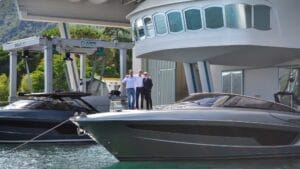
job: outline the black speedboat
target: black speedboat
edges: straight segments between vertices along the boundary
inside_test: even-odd
[[[108,111],[109,109],[109,100],[107,97],[99,96],[88,96],[90,94],[74,92],[75,93],[33,94],[23,95],[25,98],[10,104],[4,107],[0,110],[0,143],[19,143],[27,141],[35,137],[61,123],[78,113],[84,112],[88,114],[99,112]],[[78,136],[77,127],[69,121],[52,131],[32,141],[33,142],[89,142],[94,141],[87,136]]]
[[[86,117],[80,116],[72,118],[72,121],[82,128],[99,143],[106,147],[117,158],[122,161],[131,160],[190,160],[213,159],[265,158],[300,156],[300,114],[294,109],[285,105],[265,100],[238,95],[226,94],[196,94],[187,98],[180,102],[172,105],[163,106],[158,109],[150,111],[142,111],[136,110],[87,115]]]

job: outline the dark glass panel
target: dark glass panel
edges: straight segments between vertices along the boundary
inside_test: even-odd
[[[205,13],[206,25],[207,28],[220,28],[224,26],[223,16],[223,12],[221,7],[212,7],[205,9]]]
[[[167,14],[169,25],[170,32],[179,32],[183,30],[182,17],[180,12],[171,12]]]
[[[269,6],[263,5],[254,5],[254,28],[261,30],[269,30],[271,29],[270,24],[270,12],[271,8]]]
[[[185,18],[188,31],[189,30],[197,30],[202,28],[201,14],[199,9],[191,9],[186,11],[185,12]]]

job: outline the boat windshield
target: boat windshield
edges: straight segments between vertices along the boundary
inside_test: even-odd
[[[73,101],[67,101],[49,100],[20,100],[15,102],[14,102],[2,108],[5,110],[10,109],[22,109],[41,110],[50,110],[69,111],[88,112],[93,111],[87,107],[82,106],[82,105],[77,102],[76,103]]]
[[[295,112],[296,112],[296,110],[288,106],[274,102],[257,98],[245,96],[230,94],[217,94],[211,93],[207,94],[206,93],[202,94],[195,94],[186,98],[180,102],[189,102],[194,103],[202,107],[230,107],[243,108],[260,109],[264,109],[280,111]]]
[[[31,107],[29,106],[31,105],[35,102],[37,101],[31,100],[20,100],[15,102],[14,102],[8,105],[3,107],[3,109],[23,109],[27,107]]]

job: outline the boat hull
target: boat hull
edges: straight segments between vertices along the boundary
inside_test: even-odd
[[[80,142],[95,142],[91,138],[85,135],[80,137],[77,132],[77,128],[71,121],[67,122],[57,128],[53,128],[60,124],[64,121],[68,119],[67,117],[65,120],[59,118],[53,119],[45,118],[45,119],[33,117],[28,118],[24,117],[20,118],[21,117],[0,117],[0,144],[3,143],[7,144],[8,143],[22,143],[26,142],[35,143],[57,143]]]
[[[86,136],[80,136],[76,134],[78,133],[70,134],[64,134],[58,133],[55,131],[50,132],[46,134],[42,135],[41,134],[50,129],[41,129],[31,128],[33,129],[27,128],[28,129],[20,128],[9,128],[5,127],[5,128],[0,127],[0,144],[7,144],[22,143],[26,142],[33,143],[56,143],[87,142],[94,142],[90,137]],[[36,137],[40,135],[40,137],[36,138]]]
[[[104,116],[80,118],[72,119],[76,123],[100,144],[101,144],[117,158],[121,161],[130,161],[137,160],[141,161],[150,160],[192,160],[217,159],[265,158],[300,156],[300,144],[299,137],[300,127],[299,125],[287,123],[286,120],[280,120],[272,116],[268,113],[261,113],[255,114],[256,118],[261,118],[261,120],[251,121],[252,117],[244,118],[246,114],[239,115],[232,113],[220,112],[197,113],[187,111],[183,112],[161,113],[161,112],[145,114],[126,114],[118,116],[113,114]],[[183,119],[179,114],[184,113],[190,119]],[[228,119],[236,119],[234,120],[224,120],[224,113]],[[292,116],[283,116],[279,118],[292,118]],[[223,119],[211,118],[215,116]],[[159,120],[154,117],[158,115]]]

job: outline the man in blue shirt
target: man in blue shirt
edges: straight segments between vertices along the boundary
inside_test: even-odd
[[[129,74],[127,75],[126,76],[122,81],[122,82],[126,87],[128,103],[128,109],[134,109],[135,97],[135,87],[136,79],[133,75],[133,71],[131,70],[128,71]]]

